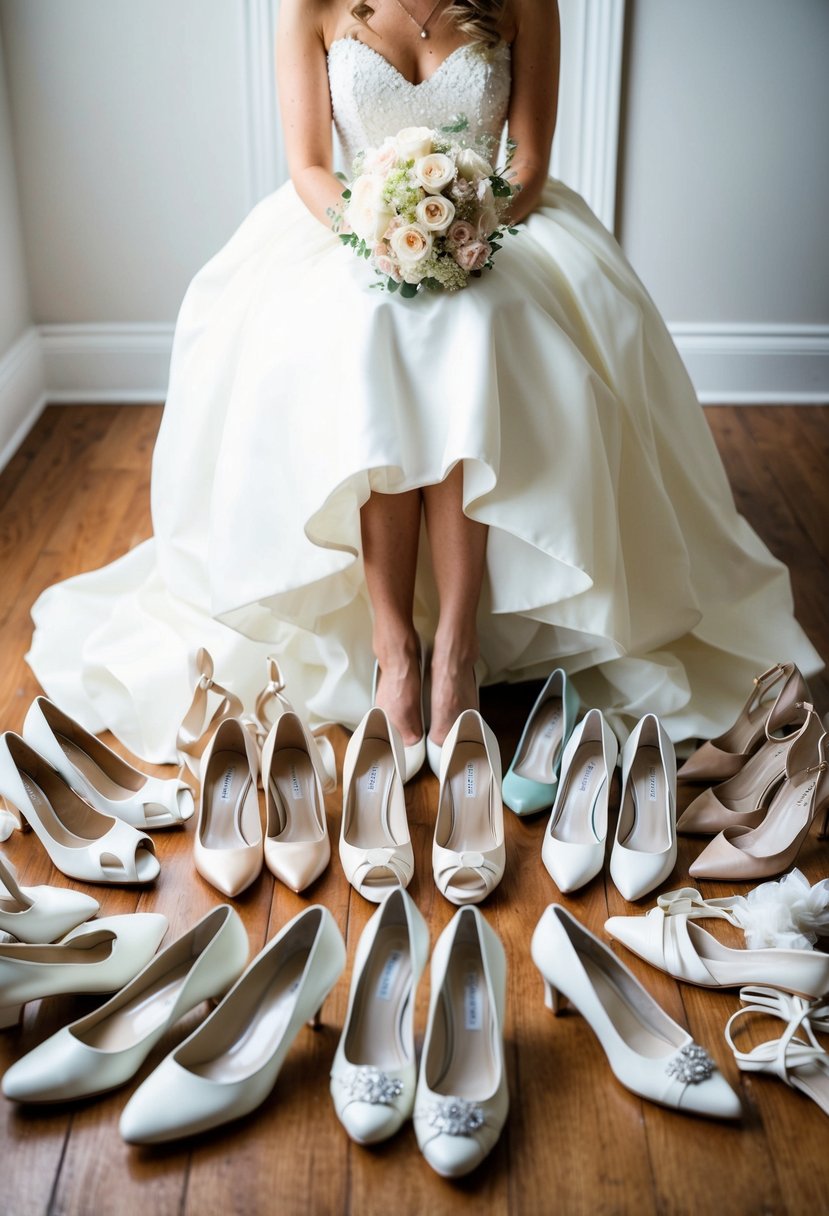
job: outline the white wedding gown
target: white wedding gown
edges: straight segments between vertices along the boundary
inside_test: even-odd
[[[289,183],[258,204],[225,247],[195,276],[177,321],[167,402],[153,463],[152,502],[155,536],[111,565],[53,586],[38,599],[29,662],[49,695],[94,730],[110,728],[135,752],[155,761],[172,757],[176,726],[191,693],[188,656],[203,644],[214,654],[217,677],[250,704],[265,678],[265,655],[278,653],[293,702],[314,720],[333,719],[353,727],[368,707],[372,666],[370,612],[361,562],[360,508],[372,491],[393,492],[437,482],[462,461],[465,511],[490,526],[479,632],[489,682],[544,676],[559,663],[573,675],[584,704],[602,706],[623,733],[646,710],[659,714],[673,739],[713,734],[732,718],[756,674],[780,658],[813,673],[821,664],[793,617],[788,575],[735,510],[726,477],[688,376],[655,307],[615,242],[576,193],[551,179],[535,212],[497,255],[495,268],[455,295],[423,293],[411,301],[376,290],[374,273],[307,212]],[[431,78],[415,87],[374,50],[355,40],[338,40],[328,55],[334,119],[346,158],[408,125],[440,126],[461,112],[470,120],[470,134],[501,134],[511,88],[509,48],[485,57],[469,46],[450,55]],[[436,597],[424,543],[418,573],[415,624],[428,641],[436,624]]]

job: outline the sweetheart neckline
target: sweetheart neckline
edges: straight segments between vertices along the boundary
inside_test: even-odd
[[[328,58],[335,47],[342,44],[354,44],[363,47],[388,67],[397,78],[411,89],[416,90],[427,85],[434,80],[447,64],[461,52],[467,50],[475,44],[471,43],[463,44],[447,55],[429,76],[418,82],[412,82],[388,59],[373,47],[357,38],[341,37],[334,40],[327,49],[326,54]],[[509,46],[505,42],[502,46]]]

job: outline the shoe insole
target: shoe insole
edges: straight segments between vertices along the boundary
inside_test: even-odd
[[[485,853],[498,845],[491,819],[491,792],[492,774],[484,745],[473,741],[456,743],[448,777],[451,817],[444,839],[437,840],[440,846],[459,853],[474,851]]]
[[[717,797],[728,809],[747,811],[758,809],[768,797],[772,787],[785,775],[786,758],[791,746],[790,741],[773,741],[765,743],[739,773],[722,784],[717,790]]]
[[[750,748],[754,741],[764,733],[765,723],[773,704],[772,699],[766,699],[751,707],[745,717],[741,717],[727,732],[721,736],[719,741],[723,748],[731,752],[740,753],[744,752]]]
[[[93,758],[79,746],[64,736],[56,735],[61,748],[75,768],[84,776],[88,783],[105,797],[113,801],[129,799],[140,789],[142,784],[137,774],[132,789],[120,784],[107,774]],[[125,769],[123,774],[126,780],[129,776],[129,771]]]
[[[192,964],[192,959],[188,959],[170,971],[160,976],[155,982],[86,1033],[77,1033],[79,1039],[97,1050],[113,1052],[122,1051],[140,1042],[165,1023],[188,977]]]
[[[275,823],[268,822],[268,834],[271,839],[284,843],[318,841],[323,835],[317,810],[317,792],[316,775],[307,752],[292,747],[278,750],[274,757],[269,776],[269,793],[276,819]]]
[[[474,1100],[486,1098],[492,1093],[498,1081],[493,1041],[496,1031],[480,951],[476,944],[456,945],[445,979],[442,997],[443,1039],[443,1058],[428,1085],[434,1092]]]
[[[631,826],[624,837],[620,836],[621,843],[626,847],[640,852],[660,853],[666,851],[671,845],[666,813],[668,793],[660,749],[655,746],[639,746],[628,776],[626,791],[626,805],[620,809],[620,819],[625,822],[632,818]]]
[[[607,774],[601,741],[586,741],[579,746],[567,773],[567,784],[551,834],[556,840],[576,844],[594,844],[604,839],[607,833],[607,797],[600,798],[601,792],[605,790]]]
[[[789,780],[780,787],[763,821],[749,833],[732,840],[732,844],[754,857],[772,857],[791,848],[796,838],[808,826],[818,774],[805,775],[799,783]]]
[[[191,1071],[215,1082],[231,1083],[243,1080],[257,1072],[272,1058],[279,1046],[295,1008],[297,994],[308,957],[308,951],[302,950],[292,953],[252,1000],[248,1015],[233,1040],[221,1054],[191,1066]]]
[[[257,792],[246,756],[238,752],[228,750],[213,753],[209,764],[210,772],[203,791],[203,812],[200,832],[202,843],[206,848],[235,849],[257,843],[261,829]]]
[[[388,742],[381,739],[365,739],[359,753],[359,762],[352,779],[349,813],[345,835],[347,842],[357,848],[365,850],[386,847],[395,847],[399,842],[395,837],[391,820],[391,798],[395,769]]]
[[[623,991],[599,964],[586,951],[581,957],[584,968],[598,998],[619,1035],[633,1051],[648,1058],[658,1058],[676,1053],[678,1044],[669,1042],[646,1018],[643,1012],[636,1009],[626,998]]]
[[[562,700],[558,697],[552,697],[536,711],[520,755],[513,766],[513,771],[522,778],[544,784],[550,784],[554,780],[556,764],[562,743],[563,723],[564,718]]]
[[[38,820],[48,836],[64,848],[82,849],[87,848],[90,842],[100,840],[112,828],[112,821],[90,807],[65,785],[65,803],[61,809],[66,821],[58,816],[48,796],[28,774],[21,772],[20,777]]]
[[[15,943],[9,946],[0,945],[0,962],[3,959],[53,965],[58,964],[62,966],[95,964],[109,959],[112,953],[114,934],[110,931],[101,931],[93,934],[82,941],[50,945],[32,945]]]
[[[379,930],[373,943],[370,958],[361,976],[351,1015],[344,1054],[351,1065],[370,1065],[384,1070],[401,1068],[410,1062],[404,1043],[403,1026],[405,1016],[411,1019],[412,971],[408,934],[404,926],[388,925]]]

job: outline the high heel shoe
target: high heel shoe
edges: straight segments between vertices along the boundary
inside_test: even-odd
[[[766,814],[774,793],[786,775],[786,759],[792,747],[808,725],[808,703],[798,703],[791,723],[787,724],[793,728],[796,722],[799,728],[784,737],[773,737],[766,740],[736,775],[713,787],[703,790],[688,806],[677,822],[677,830],[679,834],[712,836],[730,826],[753,828],[759,826]]]
[[[501,765],[497,740],[477,710],[466,710],[458,718],[447,736],[442,749],[439,797],[432,852],[434,878],[439,891],[455,905],[479,903],[491,893],[503,878],[505,866],[504,818],[501,797]]]
[[[701,900],[694,889],[684,888],[660,897],[658,905],[644,915],[612,917],[605,921],[604,931],[647,962],[677,979],[706,988],[734,988],[746,984],[768,984],[811,998],[829,991],[829,955],[809,949],[778,947],[736,949],[725,946],[696,922],[699,918],[718,917],[742,928],[742,917],[734,914],[740,897]]]
[[[227,897],[235,897],[255,881],[262,869],[264,850],[262,825],[257,788],[258,757],[254,739],[238,718],[228,718],[221,722],[203,755],[201,788],[197,827],[194,843],[194,861],[198,873]]]
[[[272,1090],[288,1050],[301,1029],[319,1010],[344,968],[347,953],[340,931],[328,910],[316,904],[298,913],[263,949],[208,1018],[156,1068],[131,1097],[120,1117],[120,1133],[127,1142],[141,1144],[160,1143],[199,1133],[241,1117],[258,1107]]]
[[[304,890],[324,871],[330,859],[330,844],[323,795],[324,770],[320,756],[302,721],[293,710],[284,710],[271,728],[262,751],[262,782],[265,798],[266,825],[264,843],[264,861],[271,873],[296,892]]]
[[[829,1054],[814,1032],[829,1033],[829,1004],[825,996],[812,1002],[766,987],[754,986],[741,989],[739,995],[744,1007],[729,1017],[724,1033],[739,1068],[746,1072],[765,1072],[777,1077],[815,1102],[824,1113],[829,1115]],[[787,1025],[780,1038],[760,1043],[747,1052],[738,1049],[734,1041],[735,1025],[740,1021],[744,1030],[746,1016],[758,1015],[777,1018]]]
[[[619,892],[628,901],[638,900],[665,880],[674,868],[677,855],[676,824],[676,765],[673,745],[655,714],[645,714],[627,740],[622,751],[622,792],[616,834],[610,858],[610,874]]]
[[[396,887],[407,887],[413,874],[414,857],[407,818],[402,776],[403,768],[403,745],[397,732],[382,709],[376,706],[368,711],[350,739],[346,751],[343,769],[343,807],[339,845],[339,855],[347,879],[363,897],[377,904]]]
[[[402,775],[404,784],[409,782],[420,771],[426,759],[426,735],[425,724],[424,691],[425,661],[422,641],[418,637],[418,662],[420,682],[420,708],[421,736],[412,744],[403,744],[403,756]],[[372,707],[376,705],[376,696],[380,673],[379,661],[375,661],[373,675],[371,698]]]
[[[99,811],[141,830],[181,824],[191,818],[195,809],[192,791],[185,781],[148,776],[132,766],[42,695],[32,702],[24,722],[23,738],[48,761],[72,789]]]
[[[516,751],[503,782],[503,801],[518,816],[533,814],[551,806],[555,798],[558,776],[565,747],[574,727],[579,707],[579,697],[563,669],[557,669],[551,673],[538,696],[526,721]]]
[[[791,712],[797,702],[812,701],[804,678],[794,663],[778,663],[754,679],[752,691],[732,726],[714,739],[704,742],[682,765],[678,773],[679,779],[689,782],[719,783],[735,775],[763,742],[791,719]],[[773,701],[770,694],[778,690]]]
[[[675,1023],[607,946],[592,934],[562,907],[553,903],[546,908],[533,932],[531,955],[545,982],[545,1003],[557,1015],[568,1000],[591,1026],[617,1079],[629,1090],[647,1099],[686,1113],[722,1118],[739,1118],[742,1112],[739,1099],[721,1075],[710,1056],[682,1027]]]
[[[787,754],[785,779],[775,793],[764,819],[754,829],[737,826],[727,828],[711,841],[691,866],[689,871],[692,877],[746,881],[778,874],[793,865],[814,818],[824,812],[822,835],[826,835],[829,818],[829,740],[816,713],[809,707],[806,725]]]
[[[230,718],[242,718],[243,706],[239,697],[214,680],[214,661],[206,648],[200,648],[192,658],[194,691],[190,706],[186,710],[177,734],[176,744],[180,767],[180,777],[189,772],[194,782],[198,784],[201,773],[203,755],[220,724]],[[211,695],[219,698],[211,711]]]
[[[414,1126],[420,1150],[431,1167],[443,1177],[461,1177],[477,1167],[494,1148],[506,1120],[509,1104],[503,1037],[506,988],[506,956],[500,940],[476,907],[464,907],[456,913],[438,940],[432,955],[430,1001],[414,1110]]]
[[[601,871],[604,861],[608,824],[608,807],[611,783],[618,756],[618,743],[599,709],[591,709],[571,735],[564,752],[555,801],[542,844],[542,861],[561,893],[580,889]]]
[[[89,882],[125,885],[145,883],[155,879],[161,869],[150,837],[115,818],[97,811],[75,792],[43,758],[19,736],[7,731],[0,738],[0,791],[9,805],[16,807],[21,817],[34,831],[56,868],[67,876]]]
[[[10,934],[16,941],[32,944],[42,944],[54,942],[94,916],[99,909],[98,901],[83,893],[72,890],[50,886],[20,887],[15,868],[9,860],[0,856],[0,883],[6,892],[0,891],[0,931]]]
[[[116,916],[81,925],[56,944],[0,943],[0,1029],[16,1025],[25,1003],[55,995],[113,992],[126,984],[150,961],[167,929],[167,918],[161,914],[142,913]]]
[[[116,1088],[133,1077],[162,1036],[176,1021],[204,1001],[221,997],[241,974],[247,962],[248,938],[239,916],[227,904],[212,909],[190,931],[155,956],[124,988],[98,1009],[58,1031],[12,1065],[3,1076],[2,1089],[6,1097],[17,1102],[59,1102],[88,1097]]]
[[[437,744],[428,732],[426,738],[426,755],[429,767],[436,778],[440,779],[441,773],[441,761],[444,744]],[[474,710],[478,712],[480,707],[479,698],[480,679],[477,662],[473,667],[473,673],[475,692],[475,701]]]
[[[426,923],[409,895],[399,888],[390,894],[369,920],[360,938],[355,956],[346,1018],[331,1070],[331,1092],[338,1118],[352,1139],[361,1144],[377,1143],[395,1134],[413,1111],[416,1083],[416,1060],[413,1027],[415,992],[429,952],[429,933]]]

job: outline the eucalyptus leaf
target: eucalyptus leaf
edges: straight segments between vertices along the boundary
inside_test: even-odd
[[[417,288],[415,284],[404,282],[400,286],[400,294],[405,298],[413,298],[417,293]]]

